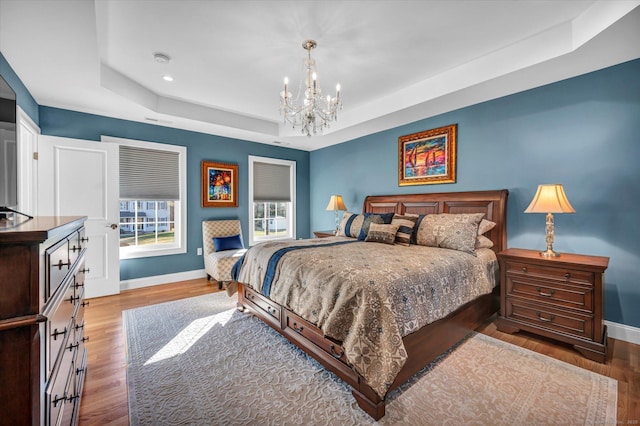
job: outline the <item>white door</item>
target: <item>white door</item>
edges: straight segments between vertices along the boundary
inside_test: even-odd
[[[38,215],[87,216],[85,231],[89,238],[85,266],[89,271],[86,277],[85,288],[87,298],[97,297],[119,293],[120,288],[119,269],[119,168],[118,145],[113,144],[40,135],[38,139]]]

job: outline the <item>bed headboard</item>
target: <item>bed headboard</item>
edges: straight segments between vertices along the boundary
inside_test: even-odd
[[[394,213],[403,214],[407,213],[418,214],[451,213],[485,213],[485,218],[496,223],[496,227],[485,235],[494,243],[493,250],[497,253],[507,248],[506,218],[508,189],[500,190],[463,192],[390,195],[381,195],[367,196],[364,201],[363,212],[370,213]]]

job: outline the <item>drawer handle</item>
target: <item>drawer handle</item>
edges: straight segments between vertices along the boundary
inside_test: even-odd
[[[90,302],[85,300],[85,301],[82,302],[81,306],[85,307],[86,306],[90,305]]]
[[[59,270],[61,270],[63,266],[70,266],[71,262],[65,263],[63,263],[61,259],[60,259],[57,265],[54,266],[57,266]]]
[[[56,395],[54,396],[53,403],[54,407],[57,407],[58,403],[66,401],[68,398],[66,391],[63,395],[64,396],[59,397]]]
[[[74,401],[72,400],[79,399],[80,395],[75,395],[73,396],[72,396],[68,398],[69,402],[73,402]]]
[[[297,333],[301,334],[303,330],[304,327],[302,326],[298,327],[297,322],[293,322],[293,328]]]
[[[75,251],[80,251],[81,249],[81,247],[77,247],[74,245],[71,249],[71,251],[75,253]]]
[[[74,303],[80,299],[80,296],[74,297],[75,296],[70,296],[69,302],[72,304],[76,304]]]
[[[78,375],[85,371],[85,368],[77,368],[76,371],[76,375]]]
[[[566,274],[564,275],[567,280],[570,280],[571,276],[571,274],[567,272],[568,273],[564,273]]]
[[[85,268],[79,271],[80,272],[84,273],[88,273],[90,272],[90,268]]]
[[[340,354],[336,353],[334,344],[331,344],[330,347],[330,351],[332,356],[337,359],[341,358],[344,354],[344,349]]]
[[[85,338],[84,336],[81,340],[83,343],[87,341],[89,341],[89,337],[87,335]]]
[[[522,270],[523,273],[527,273],[528,271],[527,267],[523,267]]]
[[[74,351],[72,350],[76,348],[79,346],[79,343],[75,343],[77,344],[70,344],[67,348],[70,352]]]
[[[549,319],[542,316],[540,312],[536,312],[538,319],[544,322],[553,322],[554,318],[555,320],[555,315],[551,314]]]
[[[60,335],[66,335],[67,331],[67,330],[66,326],[65,329],[63,331],[59,332],[57,328],[55,330],[54,328],[54,333],[52,333],[52,338],[53,336],[54,340],[57,340],[57,336]]]
[[[254,300],[254,295],[249,293],[247,295],[248,300],[249,299]]]
[[[89,237],[81,237],[80,241],[83,242],[87,242],[89,241]]]
[[[84,287],[84,282],[80,283],[76,283],[75,285],[75,288]]]
[[[273,308],[272,308],[269,306],[267,306],[267,310],[269,314],[275,317],[276,317],[276,313],[277,311]]]
[[[76,330],[83,329],[85,325],[84,324],[83,322],[82,325],[78,325],[76,324],[75,328]]]
[[[547,293],[543,292],[541,288],[539,287],[535,290],[537,290],[540,296],[549,297],[553,296],[555,294],[555,290],[553,289],[550,290],[550,293]]]

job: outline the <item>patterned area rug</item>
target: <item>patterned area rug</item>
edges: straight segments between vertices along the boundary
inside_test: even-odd
[[[229,298],[224,292],[207,295],[130,310],[123,312],[127,349],[127,379],[131,425],[167,425],[171,424],[214,425],[312,425],[340,424],[372,425],[377,423],[359,409],[348,387],[317,363],[259,320],[235,310],[236,298]],[[392,425],[473,424],[477,425],[552,424],[616,424],[617,381],[480,334],[474,334],[446,356],[426,368],[405,385],[390,394],[385,416],[377,424]]]

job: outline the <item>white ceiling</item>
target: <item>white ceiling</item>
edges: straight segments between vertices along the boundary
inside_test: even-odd
[[[606,67],[640,57],[640,0],[614,1],[547,0],[457,1],[297,1],[113,0],[0,0],[0,50],[39,104],[271,144],[313,150],[462,107]],[[297,89],[306,52],[301,43],[310,37],[319,43],[312,55],[317,61],[320,86],[329,93],[340,82],[344,107],[337,120],[322,136],[308,138],[281,124],[278,107],[284,76],[290,77],[290,87]],[[159,51],[173,58],[167,65],[156,62],[152,56]],[[175,80],[168,84],[161,77],[169,73]]]

